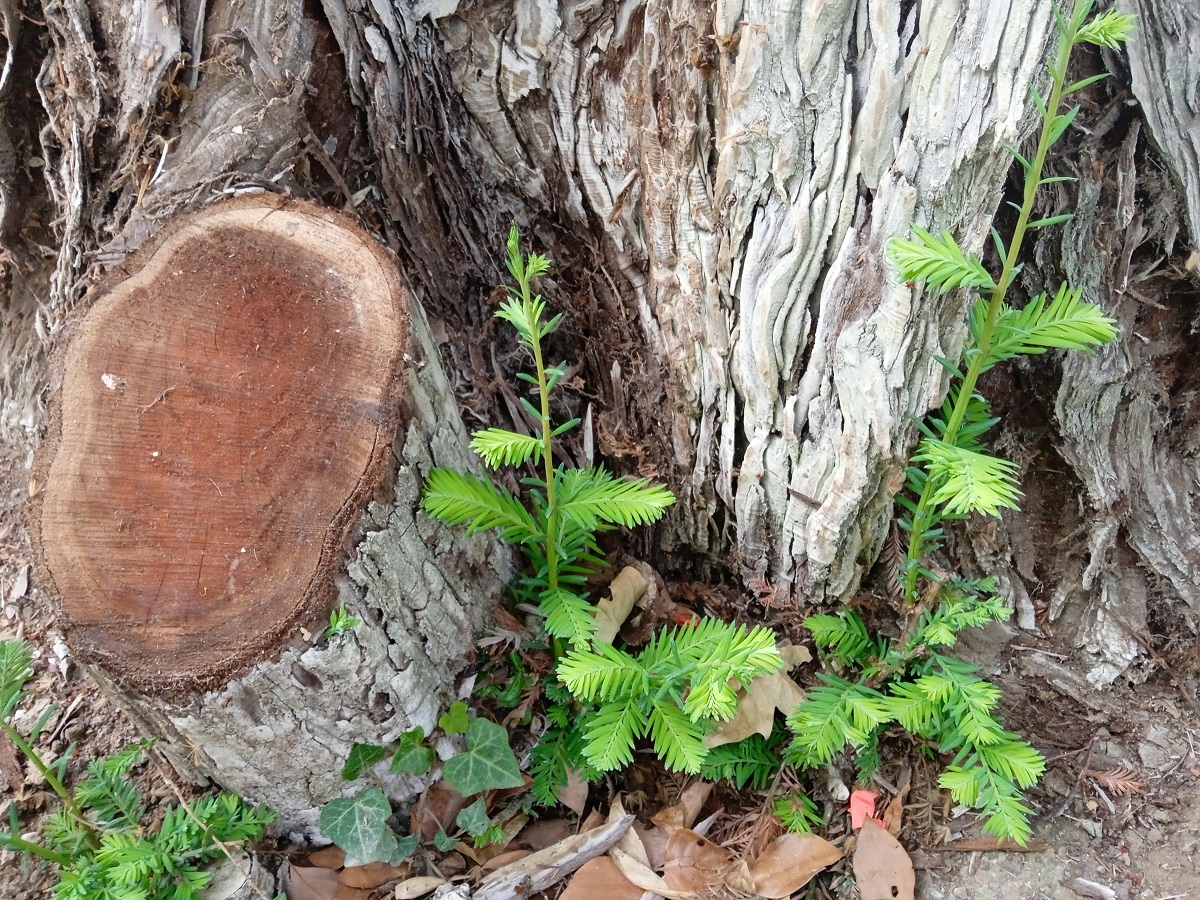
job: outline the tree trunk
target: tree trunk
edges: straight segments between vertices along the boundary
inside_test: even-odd
[[[657,562],[788,589],[800,609],[851,597],[879,554],[913,434],[909,416],[924,414],[947,387],[935,356],[956,357],[964,335],[965,296],[922,293],[897,282],[882,249],[913,220],[981,250],[1011,163],[1003,144],[1020,142],[1028,120],[1027,84],[1038,77],[1052,29],[1050,0],[997,4],[655,0],[409,0],[246,3],[212,0],[162,6],[51,0],[43,9],[50,45],[35,81],[46,123],[40,135],[46,196],[25,206],[54,227],[58,252],[38,318],[52,343],[97,268],[112,264],[173,215],[214,195],[258,186],[352,208],[394,247],[433,328],[454,387],[430,382],[430,402],[449,416],[457,404],[473,424],[521,417],[513,394],[503,387],[514,347],[490,327],[502,234],[515,219],[556,264],[544,293],[566,316],[559,352],[576,366],[597,452],[622,469],[662,477],[681,497],[654,548]],[[1145,614],[1138,596],[1196,605],[1195,537],[1164,519],[1186,513],[1195,487],[1190,419],[1181,400],[1192,392],[1186,289],[1176,232],[1200,227],[1199,177],[1185,56],[1200,28],[1180,0],[1140,0],[1138,36],[1130,44],[1133,95],[1143,103],[1150,147],[1120,85],[1091,88],[1073,141],[1092,154],[1079,187],[1047,201],[1083,212],[1073,228],[1040,244],[1022,283],[1033,293],[1062,267],[1122,322],[1121,344],[1088,359],[1035,364],[984,385],[1011,414],[999,443],[1025,465],[1026,510],[963,536],[954,550],[968,566],[998,573],[1024,628],[1047,628],[1059,617],[1096,655],[1087,664],[1097,684],[1120,673],[1131,657],[1131,635]],[[350,572],[382,596],[395,558],[367,540]],[[408,485],[390,517],[410,518],[421,464],[406,456]],[[13,422],[30,391],[22,380],[5,410]],[[16,47],[29,57],[40,36],[27,25]],[[29,326],[28,303],[15,300],[9,321]],[[36,261],[10,280],[11,291],[35,279]],[[1064,514],[1079,538],[1060,542]],[[11,124],[9,143],[33,145]],[[429,542],[444,533],[417,519]],[[447,442],[438,461],[463,452]],[[1118,145],[1120,166],[1104,168]],[[1174,177],[1154,182],[1156,165]]]

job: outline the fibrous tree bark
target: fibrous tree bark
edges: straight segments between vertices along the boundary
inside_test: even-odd
[[[946,380],[934,357],[957,355],[967,297],[920,294],[895,281],[882,248],[913,219],[980,251],[1011,165],[1004,143],[1018,143],[1052,27],[1050,0],[1009,3],[716,0],[409,0],[227,3],[218,0],[118,14],[116,3],[46,2],[47,48],[35,83],[44,113],[40,159],[59,250],[39,318],[51,341],[96,269],[113,263],[180,211],[224,190],[283,189],[353,208],[392,244],[436,335],[452,385],[430,385],[430,401],[484,422],[522,415],[502,383],[509,350],[488,331],[500,238],[515,219],[555,261],[556,280],[544,288],[566,311],[563,348],[579,374],[597,451],[617,464],[665,479],[681,498],[658,542],[664,567],[684,561],[789,588],[798,606],[849,598],[878,556],[913,431],[909,419],[938,401]],[[1170,418],[1164,356],[1143,353],[1139,328],[1148,313],[1134,293],[1104,293],[1108,269],[1089,275],[1098,300],[1123,320],[1120,346],[1059,370],[1034,370],[1058,386],[1042,433],[1058,463],[1075,473],[1026,501],[1033,522],[1078,508],[1070,553],[1050,551],[1054,530],[1034,531],[1019,518],[963,536],[956,553],[999,574],[1026,627],[1043,627],[1066,607],[1082,623],[1148,569],[1193,603],[1190,533],[1155,528],[1164,499],[1189,497],[1195,483],[1187,440],[1151,441]],[[1129,163],[1114,175],[1085,164],[1082,203],[1122,239],[1089,246],[1086,216],[1067,235],[1073,251],[1039,245],[1039,261],[1062,257],[1069,276],[1090,283],[1076,263],[1099,256],[1128,274],[1130,257],[1179,254],[1179,220],[1197,229],[1197,160],[1188,140],[1189,80],[1176,58],[1196,37],[1197,22],[1180,2],[1143,0],[1132,53],[1132,90],[1148,111],[1141,139],[1133,129],[1140,113],[1095,87],[1087,100],[1096,133],[1130,135]],[[393,553],[367,543],[352,574],[394,580]],[[1147,194],[1133,160],[1152,158],[1173,176]],[[1165,475],[1141,495],[1132,474],[1147,467]],[[1030,290],[1052,277],[1053,264],[1029,266]],[[1131,244],[1125,239],[1138,215],[1148,230]],[[1001,437],[1013,444],[1030,435],[1016,426]],[[1085,622],[1079,640],[1105,644]],[[1097,678],[1120,672],[1119,651]]]

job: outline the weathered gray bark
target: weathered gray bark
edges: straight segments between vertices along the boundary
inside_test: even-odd
[[[321,0],[325,23],[304,18],[299,2],[135,4],[132,15],[110,2],[52,1],[44,9],[53,46],[37,80],[49,123],[43,132],[45,175],[61,248],[40,312],[49,337],[81,294],[91,267],[112,260],[174,211],[216,192],[254,185],[305,191],[304,166],[342,181],[352,134],[314,132],[304,118],[305,79],[319,80],[316,93],[343,90],[365,122],[368,178],[340,192],[365,191],[359,211],[379,216],[436,326],[449,322],[469,336],[441,347],[461,401],[482,420],[505,415],[504,397],[491,378],[503,364],[482,352],[500,236],[515,219],[557,263],[548,292],[568,313],[565,330],[594,403],[598,451],[666,479],[682,499],[662,536],[665,550],[731,562],[740,573],[791,585],[805,603],[850,596],[878,553],[912,433],[906,416],[926,411],[946,387],[934,355],[954,356],[961,341],[964,297],[916,294],[897,282],[883,256],[884,242],[914,219],[980,249],[1010,162],[1001,144],[1021,139],[1027,95],[1051,35],[1049,0],[993,4],[840,0],[828,3],[709,0]],[[1057,400],[1057,451],[1079,478],[1052,502],[1078,508],[1086,552],[1066,553],[1068,578],[1050,587],[1080,623],[1117,597],[1143,564],[1195,604],[1192,530],[1160,527],[1164,518],[1186,516],[1195,478],[1188,441],[1152,442],[1168,402],[1153,390],[1163,361],[1141,352],[1134,293],[1096,295],[1126,325],[1119,347],[1067,366]],[[1146,106],[1148,128],[1183,191],[1194,236],[1200,213],[1187,64],[1172,61],[1200,38],[1184,3],[1144,0],[1133,55],[1134,90]],[[1014,519],[979,533],[965,555],[998,570],[1027,627],[1038,625],[1030,592],[1047,542]],[[1095,286],[1109,279],[1080,265],[1093,251],[1115,257],[1122,241],[1087,250],[1085,216],[1069,235],[1068,275]],[[173,125],[154,117],[156,100],[171,84],[195,88]],[[1098,678],[1112,677],[1129,654],[1084,622],[1078,636],[1113,657]],[[1126,233],[1136,217],[1129,162],[1115,222]],[[312,48],[330,33],[341,51],[345,85],[330,78],[329,54]],[[366,546],[379,562],[377,580],[393,578],[389,553]],[[1149,232],[1169,255],[1169,214]],[[177,709],[153,723],[185,732]],[[179,46],[193,55],[178,72],[172,65]],[[1124,555],[1106,556],[1117,536]]]

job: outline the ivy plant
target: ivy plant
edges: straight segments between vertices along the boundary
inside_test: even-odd
[[[0,729],[42,775],[63,805],[43,822],[40,840],[22,834],[15,802],[9,805],[8,831],[0,831],[0,845],[51,865],[57,878],[52,893],[57,900],[199,900],[212,877],[203,867],[223,857],[228,846],[259,841],[275,814],[250,807],[233,794],[202,797],[188,808],[170,808],[156,824],[131,774],[144,760],[143,745],[134,745],[119,753],[89,762],[84,778],[71,790],[65,784],[70,751],[48,765],[34,747],[55,707],[48,708],[26,738],[11,722],[27,695],[26,684],[32,675],[32,652],[25,640],[0,640]]]
[[[460,813],[456,823],[480,846],[502,838],[502,829],[490,821],[482,794],[488,791],[521,787],[525,784],[505,728],[482,717],[469,718],[467,704],[456,700],[448,712],[439,718],[439,727],[447,734],[465,734],[465,750],[446,761],[441,770],[446,781],[463,796],[479,798]],[[345,851],[350,865],[380,861],[395,865],[413,854],[420,844],[418,835],[400,836],[389,823],[392,816],[391,804],[380,784],[372,783],[351,796],[330,801],[321,810],[318,823],[321,834]],[[431,772],[437,755],[428,744],[423,727],[418,726],[400,735],[392,747],[388,772],[423,777]],[[342,769],[342,778],[352,782],[366,775],[374,780],[372,768],[389,754],[386,746],[370,744],[354,744]],[[444,851],[457,841],[442,828],[435,837],[434,844]]]
[[[989,452],[982,437],[997,421],[976,389],[981,375],[1003,361],[1056,349],[1086,353],[1116,338],[1116,325],[1097,305],[1083,301],[1081,289],[1064,284],[1050,297],[1043,293],[1018,309],[1008,303],[1009,292],[1018,270],[1022,244],[1030,232],[1070,220],[1070,214],[1034,218],[1037,188],[1072,178],[1042,177],[1047,154],[1078,115],[1079,105],[1060,112],[1064,100],[1104,75],[1066,82],[1071,51],[1083,43],[1116,49],[1132,33],[1133,17],[1110,11],[1093,17],[1091,0],[1077,0],[1067,17],[1056,10],[1058,48],[1047,64],[1050,86],[1045,97],[1032,84],[1029,91],[1042,123],[1031,159],[1014,147],[1007,148],[1024,172],[1024,196],[1008,243],[994,227],[992,235],[1001,264],[995,278],[979,258],[965,253],[947,231],[938,236],[914,225],[912,238],[892,240],[889,253],[903,280],[942,291],[965,287],[976,295],[968,316],[969,337],[961,363],[941,359],[953,383],[940,410],[918,425],[922,438],[908,468],[906,490],[896,498],[904,512],[898,522],[908,538],[896,570],[906,616],[899,639],[872,636],[855,610],[807,618],[806,623],[831,666],[844,674],[827,673],[788,720],[794,736],[787,750],[787,760],[803,768],[824,765],[849,745],[857,750],[860,770],[871,771],[878,763],[878,738],[894,722],[953,758],[939,781],[957,802],[982,810],[986,832],[1025,844],[1030,836],[1029,809],[1020,794],[1042,775],[1045,761],[1031,746],[1003,727],[995,712],[1000,691],[978,676],[975,668],[947,654],[962,630],[1009,616],[992,579],[950,578],[931,569],[928,557],[942,546],[945,522],[976,514],[999,517],[1004,509],[1017,509],[1020,499],[1016,465]]]

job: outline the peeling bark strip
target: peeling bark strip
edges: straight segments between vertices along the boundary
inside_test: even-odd
[[[147,690],[208,686],[274,652],[298,624],[328,615],[346,534],[386,474],[405,375],[401,358],[409,338],[408,299],[385,251],[346,218],[308,206],[254,198],[218,204],[174,220],[161,239],[104,288],[63,355],[62,383],[41,459],[40,555],[57,592],[60,620],[76,653]]]

